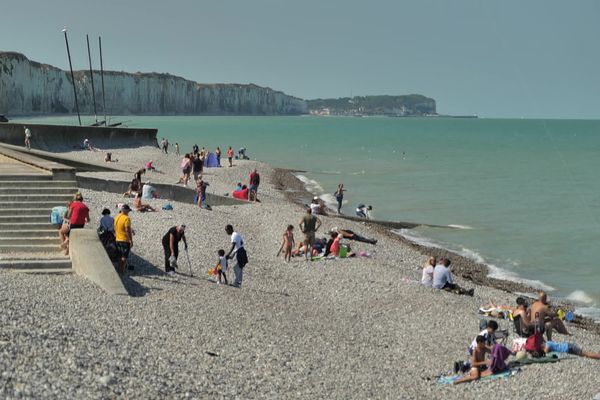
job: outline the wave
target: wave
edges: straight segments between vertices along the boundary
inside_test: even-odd
[[[465,230],[471,230],[474,228],[472,227],[467,225],[453,224],[449,224],[448,227]]]
[[[300,174],[296,174],[298,175],[295,175],[305,186],[308,191],[315,194],[323,193],[324,191],[323,187],[317,181]]]
[[[568,294],[567,299],[573,302],[590,304],[594,303],[594,299],[588,295],[588,294],[581,290],[576,290],[569,295]]]
[[[575,309],[575,313],[584,316],[588,317],[594,320],[594,322],[599,323],[600,323],[600,308],[594,307],[580,307]]]

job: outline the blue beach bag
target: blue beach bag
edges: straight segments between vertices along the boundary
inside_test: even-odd
[[[56,225],[62,225],[64,216],[67,212],[67,207],[62,206],[58,206],[53,208],[52,209],[50,217],[50,223]]]

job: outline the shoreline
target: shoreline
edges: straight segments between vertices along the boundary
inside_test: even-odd
[[[501,290],[508,293],[519,295],[535,295],[541,290],[520,282],[490,277],[490,269],[488,265],[476,261],[445,248],[423,245],[391,230],[398,229],[410,229],[420,224],[388,221],[380,220],[376,221],[364,220],[350,216],[338,215],[332,210],[328,208],[330,217],[338,218],[355,222],[359,221],[381,234],[399,241],[425,256],[446,257],[452,260],[451,270],[453,274],[477,285]],[[312,200],[314,194],[307,190],[305,184],[294,175],[302,170],[274,167],[276,178],[275,187],[283,191],[288,200],[303,207]],[[578,314],[574,314],[574,320],[570,323],[600,335],[600,322],[595,322],[592,318]],[[575,312],[576,306],[567,299],[553,296],[553,307]],[[283,190],[286,186],[293,187],[292,191]]]

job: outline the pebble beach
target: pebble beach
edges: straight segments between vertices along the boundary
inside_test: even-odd
[[[466,358],[466,348],[479,331],[478,308],[489,303],[514,305],[517,294],[457,277],[459,285],[476,289],[472,298],[420,286],[419,281],[427,256],[406,242],[367,223],[346,220],[333,216],[319,216],[323,223],[316,236],[323,237],[336,226],[378,239],[377,245],[349,242],[354,251],[367,251],[371,257],[310,261],[298,257],[287,263],[276,257],[286,225],[294,224],[296,241],[303,240],[297,224],[306,211],[292,199],[303,193],[291,174],[261,162],[235,160],[231,169],[222,158],[222,168],[205,169],[204,180],[209,182],[208,192],[221,196],[232,191],[237,182],[247,183],[249,171],[256,168],[261,175],[258,203],[214,207],[209,212],[194,205],[164,199],[144,200],[160,211],[153,213],[130,213],[135,236],[130,263],[135,266],[122,277],[131,297],[112,297],[79,275],[21,274],[0,269],[0,398],[121,398],[126,399],[199,398],[358,398],[428,399],[529,398],[592,399],[600,390],[599,361],[572,356],[553,364],[530,364],[512,378],[453,386],[438,385],[436,376],[451,372],[453,362]],[[86,172],[91,176],[128,181],[151,158],[159,171],[146,173],[142,181],[173,184],[178,180],[180,157],[150,147],[110,149],[116,162],[109,165],[124,172]],[[242,289],[215,284],[207,272],[217,263],[217,250],[231,247],[224,229],[228,223],[243,235],[249,258]],[[171,226],[186,223],[190,263],[181,251],[178,276],[165,275],[161,238]],[[118,204],[124,201],[121,194],[81,190],[93,221],[86,228],[96,229],[102,208],[108,207],[115,216]],[[572,337],[555,334],[555,340],[576,342],[585,350],[600,352],[597,333],[569,324]],[[59,155],[105,166],[103,152],[72,151]],[[511,321],[499,320],[500,328],[509,330],[508,348],[514,336]],[[173,205],[173,211],[160,210],[167,202]]]

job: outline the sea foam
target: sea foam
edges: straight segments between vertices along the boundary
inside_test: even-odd
[[[581,303],[592,304],[595,300],[588,295],[588,294],[581,290],[576,290],[569,295],[568,294],[567,299],[574,302]]]

